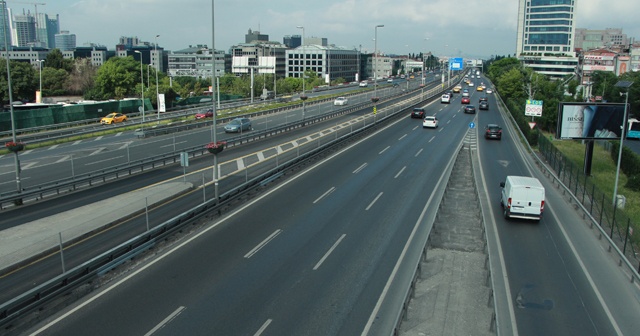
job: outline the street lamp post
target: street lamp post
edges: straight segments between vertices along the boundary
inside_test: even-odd
[[[425,53],[423,53],[422,56],[422,80],[421,84],[424,86],[426,84],[425,73]],[[429,38],[425,38],[424,41],[429,41]],[[425,46],[426,46],[426,42],[425,42]],[[426,52],[426,47],[425,49]]]
[[[158,52],[157,45],[158,45],[157,40],[160,35],[156,35],[155,40],[156,38],[155,42],[156,68],[156,95],[157,109],[157,113],[158,125],[160,121],[160,115],[159,100],[160,102],[159,95],[159,89],[158,84],[159,86],[158,80],[159,62],[160,62],[162,58],[158,56]]]
[[[212,48],[211,46],[212,54],[212,86],[215,87],[216,83],[215,78],[216,80],[215,40],[215,0],[212,0],[212,10],[211,14],[212,20]],[[218,177],[218,159],[217,154],[214,154],[213,178],[214,186],[214,196],[216,200],[216,204],[219,200]],[[217,129],[216,131],[217,119],[216,100],[212,91],[212,105],[213,119],[212,126],[213,142],[217,144]]]
[[[144,84],[143,69],[142,52],[138,50],[136,50],[133,52],[140,54],[140,62],[141,82],[141,105],[142,119],[142,123],[146,122],[145,121],[145,116],[144,97]]]
[[[305,41],[305,30],[304,26],[297,26],[298,29],[302,29],[302,40],[301,44],[302,50],[302,60],[303,64],[302,69],[302,73],[303,89],[302,94],[300,97],[303,103],[302,104],[303,109],[302,110],[302,119],[304,123],[304,121],[306,109],[306,101],[307,97],[305,93],[305,85],[306,79],[305,81],[306,63]]]
[[[628,112],[627,108],[628,104],[628,98],[629,90],[633,82],[629,81],[620,81],[615,84],[616,87],[625,88],[628,90],[624,93],[625,97],[625,104],[623,122],[623,128],[621,131],[621,135],[619,147],[618,159],[615,179],[613,197],[613,206],[616,207],[617,194],[619,175],[621,163],[622,150],[623,146],[624,139],[627,131],[628,116]]]
[[[35,61],[39,63],[39,87],[40,97],[39,101],[36,102],[41,103],[42,103],[42,63],[46,60],[37,60]]]
[[[377,35],[377,29],[380,28],[384,27],[384,25],[376,25],[374,30],[375,30],[374,51],[374,98],[376,103],[378,99],[379,99],[377,95],[377,74],[377,67],[378,59],[377,61],[378,56],[377,43],[378,42]]]

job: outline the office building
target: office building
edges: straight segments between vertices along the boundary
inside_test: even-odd
[[[609,28],[602,30],[593,30],[582,28],[577,28],[575,36],[575,49],[586,51],[602,48],[613,48],[617,46],[627,48],[631,40],[622,31],[622,29],[613,28]]]
[[[6,8],[0,15],[0,50],[5,50],[5,45],[10,48],[12,44],[11,39],[11,22],[10,18],[11,18],[10,10],[6,7],[6,3],[4,0],[0,0],[0,8]],[[5,44],[5,31],[7,39]]]
[[[198,45],[172,52],[168,56],[168,63],[167,74],[171,77],[182,76],[186,76],[205,79],[204,78],[212,78],[212,51],[205,45]],[[225,71],[225,54],[223,50],[215,50],[215,65],[216,77],[224,76]]]
[[[275,65],[275,71],[276,77],[284,77],[286,74],[286,51],[288,48],[283,44],[276,42],[262,42],[258,43],[248,43],[231,46],[232,68],[232,73],[237,74],[250,73],[251,66],[256,69],[255,74],[260,73],[273,73]],[[269,57],[274,58],[269,61]]]
[[[349,82],[356,80],[356,74],[358,70],[358,62],[359,58],[357,50],[332,46],[310,45],[304,45],[297,48],[286,51],[286,60],[287,64],[286,77],[292,77],[301,78],[304,71],[312,71],[327,81],[327,79],[334,80],[338,78],[342,78]]]
[[[261,34],[260,31],[252,31],[250,28],[245,36],[245,43],[254,43],[260,41],[265,42],[269,41],[269,36],[265,34]]]
[[[549,76],[553,78],[561,78],[574,73],[578,65],[578,59],[576,55],[574,46],[575,30],[575,0],[519,0],[516,56],[524,65],[531,68],[535,71]]]
[[[302,39],[301,35],[288,35],[283,37],[283,44],[287,46],[287,47],[291,49],[299,47],[302,43]]]
[[[59,22],[59,14],[54,17],[44,13],[38,13],[36,19],[36,40],[42,44],[42,46],[51,49],[55,48],[55,36],[60,33]]]
[[[76,48],[76,35],[72,34],[68,31],[61,31],[60,33],[56,34],[55,35],[55,48],[56,48],[62,51],[72,50]]]
[[[36,42],[36,21],[34,17],[27,13],[22,13],[24,14],[14,15],[12,21],[13,25],[12,30],[12,45],[19,47],[24,47],[32,45]]]

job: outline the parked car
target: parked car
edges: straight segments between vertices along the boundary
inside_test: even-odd
[[[425,114],[425,109],[423,108],[414,108],[411,114],[411,118],[424,118]]]
[[[468,97],[462,97],[461,100],[461,104],[470,104],[470,98]]]
[[[464,113],[466,113],[475,114],[476,112],[475,106],[471,105],[466,105],[464,109]]]
[[[499,125],[495,124],[488,124],[485,128],[485,138],[488,139],[494,139],[501,140],[502,129]]]
[[[489,105],[487,101],[481,101],[479,104],[479,109],[482,110],[489,110]]]
[[[250,119],[246,118],[237,118],[235,119],[234,119],[230,122],[224,127],[226,133],[236,133],[246,131],[250,131],[252,128]]]
[[[198,113],[195,115],[195,119],[198,120],[208,118],[212,118],[213,116],[213,111],[212,109],[206,110],[208,111]]]
[[[334,101],[334,106],[340,106],[347,105],[348,103],[348,99],[345,97],[337,97]]]
[[[115,113],[111,113],[104,117],[100,119],[100,123],[103,124],[110,124],[123,122],[127,121],[127,116],[121,113],[119,113],[113,112]]]
[[[437,128],[438,126],[438,119],[434,116],[428,116],[424,118],[423,123],[423,128]]]

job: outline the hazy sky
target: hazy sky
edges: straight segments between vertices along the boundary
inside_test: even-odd
[[[232,44],[243,43],[248,29],[259,30],[273,41],[281,41],[284,35],[303,34],[296,26],[305,26],[305,36],[327,37],[330,44],[372,51],[374,47],[374,27],[382,23],[385,28],[378,28],[378,49],[384,53],[402,54],[430,51],[437,55],[487,58],[495,54],[504,55],[515,54],[518,0],[324,0],[320,1],[298,0],[216,0],[215,5],[215,47],[227,51]],[[47,4],[38,8],[38,12],[60,15],[61,29],[76,34],[78,47],[91,42],[114,48],[120,36],[136,36],[142,40],[153,42],[158,34],[158,44],[168,50],[177,50],[198,44],[212,45],[211,0],[38,0]],[[621,28],[629,37],[640,38],[640,1],[604,0],[577,0],[576,27],[590,29]],[[7,0],[8,6],[15,11],[34,10],[33,6]]]

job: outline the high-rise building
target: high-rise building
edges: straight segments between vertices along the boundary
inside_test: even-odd
[[[61,31],[59,34],[55,34],[55,48],[57,48],[62,51],[71,50],[75,49],[76,47],[76,35],[74,34],[70,34],[69,31]]]
[[[250,28],[245,36],[245,43],[254,43],[257,41],[261,41],[265,42],[269,41],[269,36],[266,34],[261,34],[260,31],[252,31]]]
[[[36,21],[34,17],[27,13],[16,15],[13,16],[12,41],[14,46],[23,47],[31,45],[36,42]]]
[[[302,39],[301,35],[288,35],[283,37],[283,44],[287,46],[289,48],[296,48],[302,45]]]
[[[59,14],[54,17],[48,15],[44,13],[38,13],[36,19],[36,40],[42,44],[42,46],[52,49],[55,48],[55,35],[60,33],[59,22]]]
[[[11,41],[11,19],[10,21],[11,16],[9,10],[6,6],[7,5],[4,0],[0,0],[0,10],[4,9],[0,15],[0,50],[5,50],[5,45],[10,48],[12,44]],[[5,42],[5,35],[6,37],[6,45]]]
[[[575,0],[519,0],[516,56],[522,61],[524,65],[531,68],[535,71],[556,78],[560,78],[574,73],[578,64],[574,46],[575,40]]]

